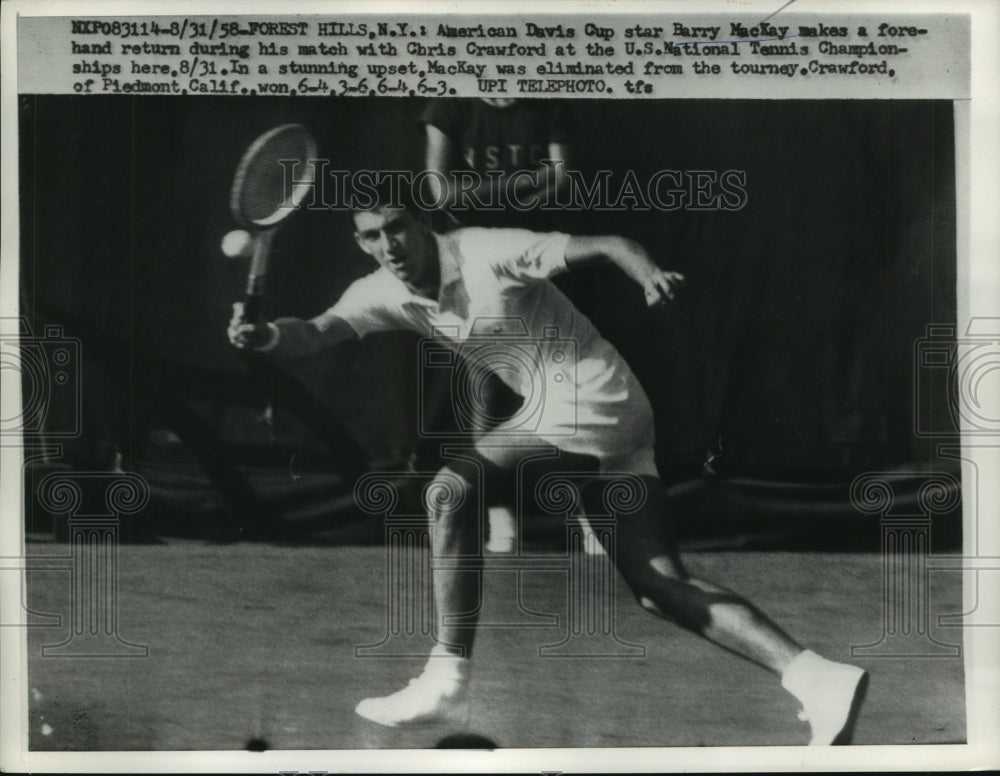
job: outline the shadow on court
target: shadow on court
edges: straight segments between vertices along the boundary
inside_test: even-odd
[[[618,582],[614,630],[621,642],[644,647],[645,658],[539,658],[539,646],[560,642],[567,630],[567,574],[558,570],[523,572],[522,609],[557,615],[557,625],[531,618],[513,604],[515,571],[486,572],[483,621],[497,626],[482,630],[475,655],[470,724],[407,730],[384,729],[353,714],[360,698],[396,691],[421,669],[421,659],[355,658],[355,646],[380,642],[385,634],[385,557],[381,547],[279,547],[257,544],[212,545],[198,541],[175,541],[157,546],[122,545],[119,557],[118,632],[125,641],[148,645],[148,658],[41,657],[41,647],[66,641],[73,623],[68,570],[29,571],[27,605],[32,612],[61,615],[61,624],[28,628],[31,750],[124,750],[414,748],[432,747],[447,734],[474,733],[505,747],[796,745],[807,742],[807,726],[796,719],[797,705],[768,673],[642,611]],[[744,593],[807,646],[837,660],[851,660],[850,647],[879,641],[883,629],[881,556],[871,553],[700,552],[687,556],[692,571]],[[852,659],[871,672],[872,682],[854,740],[856,744],[951,743],[965,741],[962,658],[884,656]],[[961,643],[961,629],[936,627],[937,615],[961,611],[960,576],[956,571],[930,574],[931,633],[939,642]],[[32,554],[68,554],[66,544],[31,546]]]

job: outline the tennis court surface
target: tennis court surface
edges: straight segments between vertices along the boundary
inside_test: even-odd
[[[504,747],[566,747],[803,745],[808,726],[796,719],[797,705],[770,674],[640,609],[619,581],[615,595],[615,632],[620,642],[643,647],[644,657],[598,658],[539,657],[539,647],[563,641],[568,629],[567,572],[555,569],[520,572],[522,611],[514,602],[516,571],[485,572],[482,621],[496,625],[480,632],[475,653],[470,720],[464,728],[442,725],[411,730],[381,728],[352,712],[360,698],[396,691],[421,669],[420,659],[355,657],[355,647],[380,643],[386,636],[386,553],[380,546],[298,547],[246,542],[224,544],[193,539],[119,547],[116,632],[124,641],[149,647],[147,657],[86,658],[42,655],[42,648],[72,640],[71,575],[66,568],[28,571],[29,649],[30,749],[35,750],[241,750],[254,740],[274,749],[424,748],[455,732],[476,732]],[[850,660],[869,670],[872,681],[855,736],[855,744],[956,743],[965,741],[964,673],[961,656],[850,656],[851,646],[877,643],[883,634],[882,559],[878,553],[736,552],[689,552],[690,570],[745,594],[807,646],[833,659]],[[961,611],[960,573],[949,571],[930,574],[928,638],[960,645],[961,628],[937,626],[937,616]],[[28,545],[31,555],[69,556],[66,543]]]

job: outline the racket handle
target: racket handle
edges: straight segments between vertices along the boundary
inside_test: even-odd
[[[246,320],[252,323],[257,323],[263,321],[261,303],[269,255],[272,242],[277,227],[272,228],[256,233],[254,241],[254,248],[245,296],[244,313]]]

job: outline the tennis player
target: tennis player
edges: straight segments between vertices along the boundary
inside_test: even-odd
[[[731,591],[690,575],[682,564],[672,534],[666,496],[654,463],[654,426],[651,406],[637,379],[617,351],[548,279],[597,261],[612,262],[642,288],[648,306],[664,304],[682,288],[683,276],[658,267],[639,243],[617,236],[578,236],[513,229],[462,228],[441,236],[431,231],[424,216],[410,204],[390,208],[386,191],[376,206],[352,213],[357,244],[378,263],[376,271],[354,282],[334,306],[311,320],[284,318],[271,322],[246,320],[238,302],[227,334],[234,346],[284,357],[304,357],[348,339],[386,330],[412,330],[430,337],[436,326],[462,343],[484,319],[497,323],[498,342],[511,340],[503,320],[526,328],[541,350],[547,388],[540,420],[519,439],[516,426],[497,428],[475,442],[481,460],[447,464],[437,475],[443,489],[461,489],[463,497],[429,505],[432,551],[437,556],[476,555],[479,523],[477,489],[515,469],[526,443],[544,443],[596,459],[602,472],[629,472],[643,478],[647,495],[642,509],[618,519],[616,565],[641,605],[770,670],[800,703],[811,726],[811,744],[849,743],[867,681],[865,670],[828,660],[798,644],[755,607]],[[421,674],[396,693],[360,701],[356,713],[381,725],[396,726],[446,720],[464,712],[476,625],[445,622],[446,615],[476,611],[479,591],[457,570],[437,569],[433,578],[437,642]],[[500,377],[524,397],[534,376],[503,371]],[[576,344],[557,357],[554,348],[568,339]]]

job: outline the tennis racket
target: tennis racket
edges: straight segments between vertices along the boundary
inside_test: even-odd
[[[251,233],[253,241],[252,255],[245,297],[244,316],[250,322],[258,320],[261,312],[261,303],[272,243],[278,228],[300,205],[315,181],[316,167],[310,162],[316,155],[315,143],[307,128],[298,124],[286,124],[274,128],[259,136],[246,150],[237,166],[230,193],[230,210],[237,222]],[[285,184],[289,172],[294,173],[294,182],[290,187]]]

